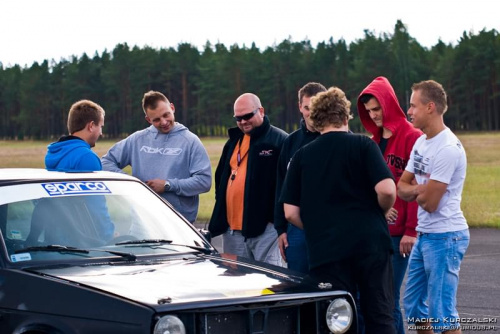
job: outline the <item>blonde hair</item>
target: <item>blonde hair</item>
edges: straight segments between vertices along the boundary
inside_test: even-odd
[[[352,118],[350,111],[351,102],[346,97],[345,93],[339,87],[331,87],[325,92],[321,92],[311,98],[311,106],[310,104],[311,111],[310,118],[313,122],[313,126],[319,131],[323,130],[326,126],[331,125],[340,128],[344,123]]]
[[[448,107],[447,102],[447,95],[442,85],[437,82],[433,80],[429,80],[425,81],[422,81],[418,83],[414,83],[411,87],[412,91],[421,91],[420,98],[422,103],[425,104],[432,102],[436,105],[436,110],[439,114],[443,114],[447,111]]]

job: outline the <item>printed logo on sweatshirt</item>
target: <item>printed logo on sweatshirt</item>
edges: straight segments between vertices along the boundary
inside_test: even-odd
[[[82,182],[66,182],[44,183],[40,184],[50,196],[60,196],[64,195],[85,194],[93,194],[112,193],[107,187],[104,182],[90,182],[84,181]]]
[[[396,173],[395,177],[400,177],[402,174],[407,164],[407,160],[404,159],[393,154],[389,154],[386,159],[387,164],[390,166],[394,167]]]
[[[269,149],[271,150],[262,150],[260,153],[259,151],[259,156],[272,156],[273,154],[273,149]]]
[[[142,152],[150,154],[172,155],[179,155],[183,152],[182,148],[171,148],[163,147],[155,148],[147,146],[142,146],[140,150],[140,152]]]

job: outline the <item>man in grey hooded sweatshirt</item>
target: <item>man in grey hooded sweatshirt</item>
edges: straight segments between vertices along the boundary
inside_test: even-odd
[[[129,165],[132,167],[132,175],[140,179],[169,202],[181,214],[193,224],[196,220],[199,204],[199,194],[210,191],[211,184],[211,167],[208,155],[199,138],[183,125],[175,121],[175,107],[162,93],[155,91],[149,91],[143,96],[142,104],[146,121],[152,125],[147,128],[136,132],[112,146],[108,152],[101,158],[103,170],[123,173],[122,169]]]

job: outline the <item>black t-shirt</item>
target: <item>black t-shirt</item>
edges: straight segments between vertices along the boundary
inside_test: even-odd
[[[388,143],[388,138],[385,138],[381,137],[380,140],[379,145],[378,145],[382,154],[384,154]]]
[[[393,178],[377,145],[366,136],[342,132],[329,132],[322,135],[313,142],[297,151],[290,164],[281,195],[280,202],[294,205],[300,207],[309,253],[311,268],[350,257],[355,254],[392,251],[391,241],[384,215],[378,203],[374,186],[384,179]]]

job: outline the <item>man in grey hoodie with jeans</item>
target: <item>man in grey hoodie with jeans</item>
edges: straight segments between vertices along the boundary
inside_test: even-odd
[[[112,146],[108,152],[101,158],[103,170],[123,173],[123,168],[129,165],[132,167],[132,175],[140,179],[169,202],[180,213],[193,224],[197,216],[199,204],[199,194],[210,191],[211,184],[211,167],[208,155],[199,138],[183,125],[175,121],[175,107],[162,93],[155,91],[150,91],[144,94],[142,102],[145,118],[152,126],[136,132]]]

